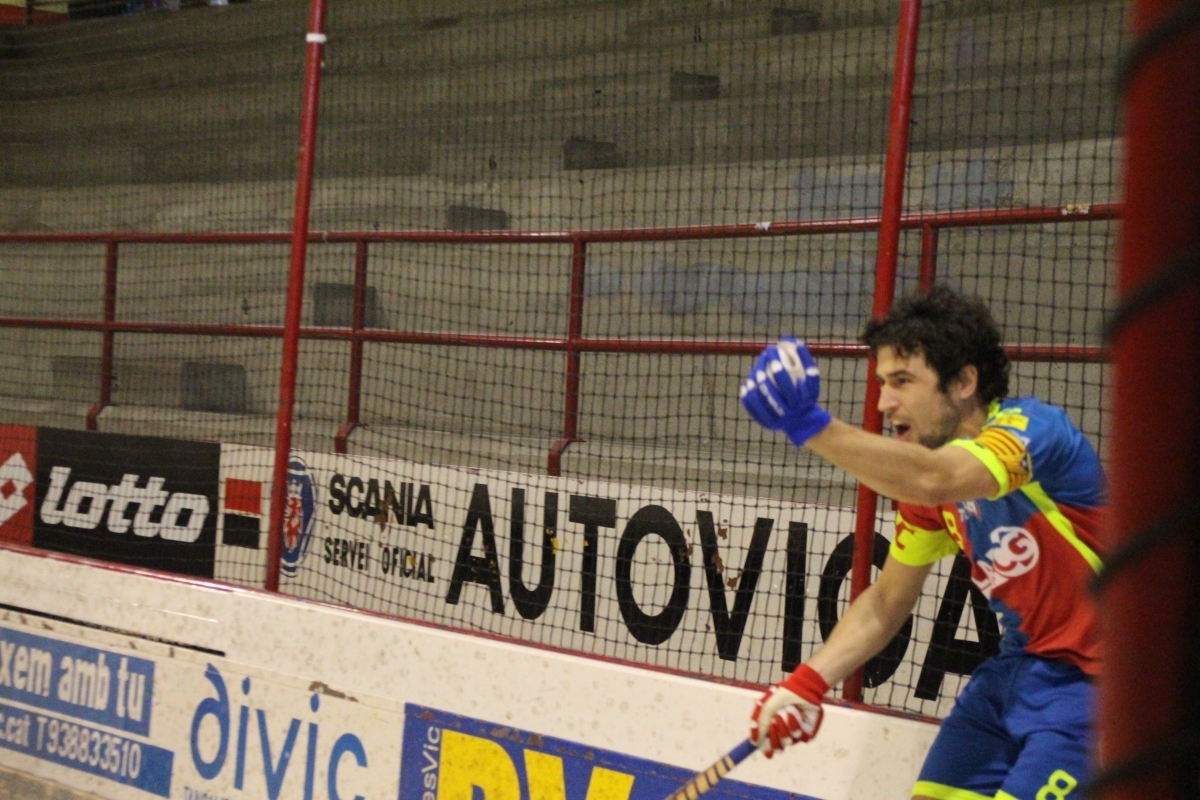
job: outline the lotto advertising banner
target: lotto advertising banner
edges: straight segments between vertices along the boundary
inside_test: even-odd
[[[761,683],[773,683],[809,655],[835,625],[847,593],[855,515],[853,510],[506,472],[432,466],[394,460],[294,452],[290,463],[281,588],[291,594],[636,662]],[[928,595],[887,651],[867,665],[866,684],[874,691],[901,690],[887,698],[921,714],[944,715],[969,671],[995,643],[997,624],[980,597],[968,596],[967,581],[948,581],[951,569],[939,567]],[[264,449],[224,445],[222,460],[224,536],[217,555],[217,577],[240,583],[250,564],[265,570],[265,553],[234,546],[230,539],[252,541],[266,528],[272,453]],[[877,535],[874,561],[881,567],[889,544]],[[231,504],[229,498],[250,496],[256,502]],[[976,613],[962,613],[969,600]]]
[[[151,795],[182,800],[213,800],[217,798],[330,800],[397,798],[404,710],[397,703],[350,696],[322,684],[245,668],[219,658],[178,648],[172,652],[149,641],[136,640],[137,651],[114,644],[83,643],[60,632],[72,626],[54,622],[60,633],[47,637],[5,622],[0,628],[0,748],[4,763],[107,798],[141,798]]]
[[[42,428],[37,431],[36,493],[32,543],[41,548],[198,577],[213,577],[220,444]]]
[[[663,800],[694,775],[691,771],[551,737],[409,704],[406,708],[400,798],[415,800],[472,800],[480,796],[492,800]],[[805,796],[725,779],[704,796],[713,800],[815,800]]]
[[[35,483],[37,436],[36,429],[22,426],[0,425],[0,541],[28,545],[32,543],[33,533],[33,507],[35,500]]]

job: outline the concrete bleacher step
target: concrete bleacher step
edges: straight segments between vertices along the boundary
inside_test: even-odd
[[[487,161],[498,156],[503,170],[518,170],[507,162],[527,156],[489,148],[452,148],[445,155],[459,167],[445,176],[344,179],[317,178],[313,198],[312,230],[374,230],[441,229],[447,227],[449,207],[456,204],[503,210],[512,229],[571,229],[739,223],[800,218],[832,218],[876,213],[883,172],[882,158],[766,160],[746,163],[654,168],[569,171],[542,178],[497,176]],[[92,186],[0,189],[0,230],[188,232],[214,230],[289,230],[295,187],[290,180],[255,182]],[[1046,206],[1115,201],[1120,150],[1118,139],[1104,138],[1058,143],[912,153],[906,184],[906,207],[912,211],[993,205]],[[98,298],[104,255],[102,244],[7,244],[0,248],[0,266],[21,270],[26,277],[13,290],[52,274],[45,268],[91,270],[81,287],[90,283]],[[246,275],[286,274],[287,244],[247,246],[122,245],[121,260],[183,248],[189,258],[218,268],[226,258]],[[373,245],[372,258],[401,258],[413,245]],[[314,258],[334,250],[337,264],[350,263],[347,245],[312,247]],[[438,249],[417,252],[417,263],[441,263]],[[549,247],[546,252],[558,255],[564,248]]]
[[[624,102],[655,103],[670,99],[673,73],[717,76],[723,96],[826,94],[831,87],[889,85],[894,26],[853,30],[819,31],[794,37],[773,37],[757,41],[652,48],[600,53],[570,51],[557,58],[540,51],[534,59],[417,73],[381,67],[376,59],[325,70],[323,111],[328,116],[349,118],[403,113],[421,116],[434,109],[441,117],[615,105]],[[929,84],[1004,71],[1029,74],[1047,69],[1063,70],[1095,63],[1119,51],[1118,27],[1098,23],[1097,18],[1121,13],[1122,5],[1108,2],[1083,15],[1058,8],[931,25],[922,40],[920,80]],[[191,83],[174,102],[151,83],[133,79],[103,104],[89,104],[74,97],[60,109],[49,100],[54,94],[45,90],[29,108],[52,107],[57,111],[29,128],[22,125],[21,103],[13,106],[14,119],[7,129],[12,135],[48,134],[56,130],[76,130],[80,126],[121,126],[133,115],[146,127],[223,115],[228,123],[296,114],[295,96],[301,75],[297,69],[277,82],[268,75],[248,74],[245,82]],[[1031,44],[1025,32],[1031,29],[1048,31]],[[1063,39],[1073,43],[1064,57]],[[277,90],[264,93],[264,83]]]
[[[563,147],[570,138],[613,143],[616,166],[640,167],[882,153],[886,143],[888,91],[883,87],[821,99],[799,99],[782,105],[776,97],[719,99],[706,102],[642,104],[637,106],[408,121],[407,128],[353,122],[343,131],[344,118],[329,117],[323,130],[319,176],[406,174],[455,169],[441,159],[462,147],[489,147],[489,162],[509,174],[532,159],[548,168],[564,166]],[[294,171],[281,120],[268,126],[274,133],[266,140],[262,121],[204,134],[208,158],[196,158],[189,131],[143,130],[121,142],[110,135],[81,138],[46,134],[48,143],[8,147],[0,158],[0,179],[10,185],[59,185],[193,180],[204,181],[286,178]],[[1108,87],[1112,73],[1108,68],[1059,76],[1042,75],[1018,80],[985,79],[938,87],[919,86],[914,94],[914,150],[947,150],[961,147],[1060,141],[1111,136],[1117,132],[1116,100]],[[452,148],[433,149],[436,143],[454,143]],[[350,140],[356,145],[345,149],[338,144]],[[371,157],[391,152],[391,160]]]
[[[95,403],[33,397],[24,395],[0,395],[0,419],[7,424],[27,425],[34,427],[49,427],[84,430],[88,411]],[[14,391],[19,391],[21,387],[14,387]]]
[[[563,476],[617,481],[673,489],[711,492],[729,495],[747,494],[790,502],[837,506],[853,506],[857,483],[843,472],[784,442],[727,443],[724,448],[704,443],[673,446],[658,446],[641,442],[612,442],[600,440],[584,440],[572,444],[562,453],[561,464]]]
[[[189,411],[182,409],[132,405],[113,405],[106,408],[97,419],[99,432],[240,443],[267,447],[274,446],[277,419],[272,414],[242,415]],[[85,429],[87,416],[94,403],[0,395],[0,423],[81,430]],[[292,427],[294,448],[325,452],[334,450],[334,438],[341,423],[337,420],[295,418]]]
[[[738,337],[753,334],[787,302],[803,302],[805,293],[842,298],[820,316],[825,324],[842,314],[858,325],[869,278],[873,237],[867,233],[824,238],[788,237],[744,241],[593,245],[588,256],[584,333],[597,337],[638,336]],[[514,246],[409,245],[393,253],[376,253],[368,275],[369,291],[374,292],[377,319],[370,327],[404,331],[445,331],[503,336],[565,337],[568,319],[569,255],[565,252],[549,255]],[[1071,262],[1071,251],[1091,261],[1112,248],[1112,222],[1079,225],[943,231],[940,268],[947,273],[976,276],[1002,272],[1014,281],[1036,281],[1042,270]],[[224,295],[203,284],[194,292],[189,285],[199,267],[178,266],[157,271],[161,284],[128,282],[117,294],[120,321],[281,326],[286,297],[285,290],[232,285]],[[212,338],[212,356],[248,357],[265,339],[219,336],[194,339],[178,335],[120,333],[118,342],[139,342],[145,357],[198,357],[206,354],[187,343]],[[98,319],[100,287],[47,287],[38,297],[38,316]],[[338,271],[309,273],[302,309],[304,325],[348,325],[321,320],[314,296],[324,286],[340,286],[349,293],[348,259],[343,259]],[[4,336],[31,355],[57,341],[64,348],[99,340],[97,333],[30,331],[21,345],[12,331]],[[901,273],[909,278],[915,277],[916,235],[905,237]],[[21,316],[21,296],[12,296],[0,314]],[[344,341],[329,340],[327,346],[349,347]],[[1048,333],[1059,328],[1050,323],[1041,327]],[[49,259],[41,269],[54,269]]]
[[[600,166],[649,166],[881,151],[884,129],[891,28],[880,27],[580,56],[506,65],[391,80],[375,69],[327,76],[318,175],[510,174],[532,168],[544,175],[571,162],[565,148],[573,141],[591,142],[612,152]],[[190,88],[174,100],[151,88],[106,96],[102,104],[71,98],[11,104],[0,159],[0,182],[11,185],[285,179],[294,171],[294,138],[298,123],[295,78],[266,93],[256,87]],[[1084,15],[1067,6],[932,23],[924,35],[917,95],[915,147],[938,150],[961,145],[1110,135],[1115,127],[1114,96],[1097,88],[1109,85],[1116,62],[1103,56],[1117,48],[1117,26],[1104,22],[1123,8],[1111,2],[1091,5]],[[717,73],[720,100],[671,103],[672,75]],[[463,164],[463,147],[484,149],[490,173]],[[791,57],[788,50],[798,45],[831,57],[814,60]],[[843,73],[837,92],[821,73],[833,64]],[[1008,130],[995,130],[983,120],[985,111],[1002,115]],[[1021,115],[1028,107],[1042,109],[1042,120],[1022,126]],[[837,60],[838,46],[872,56]],[[1021,74],[1014,87],[1009,64],[1041,71]],[[1030,47],[1028,29],[1046,30]],[[143,120],[135,131],[128,128],[131,117]],[[836,104],[810,98],[841,97]],[[523,80],[529,67],[540,77]],[[1064,62],[1062,40],[1071,42]],[[1081,95],[1071,85],[1087,83]]]
[[[199,412],[130,405],[114,405],[105,410],[98,419],[98,428],[101,432],[229,442],[269,447],[274,446],[277,420],[273,415],[239,415]],[[332,451],[334,438],[339,423],[331,420],[312,420],[297,417],[292,424],[293,448],[320,451]]]
[[[830,77],[822,73],[836,67],[840,86],[853,76],[887,88],[891,27],[806,34],[730,45],[720,43],[546,59],[542,52],[537,61],[408,77],[384,69],[387,77],[371,78],[380,69],[369,63],[327,75],[324,107],[327,120],[375,119],[384,114],[421,118],[423,109],[437,109],[440,117],[553,109],[560,106],[606,106],[626,98],[649,104],[669,98],[672,73],[717,73],[725,94],[828,94]],[[37,102],[14,104],[6,133],[14,144],[52,141],[57,130],[77,137],[82,129],[98,138],[128,139],[128,118],[141,119],[140,129],[155,137],[217,117],[227,126],[249,123],[295,135],[299,69],[275,82],[276,91],[263,92],[262,82],[273,74],[255,75],[255,86],[190,84],[174,101],[151,83],[133,81],[102,103],[89,103],[73,96],[55,104],[48,89]],[[923,40],[921,80],[928,83],[1008,69],[1070,68],[1070,64],[1092,63],[1117,49],[1117,27],[1096,22],[1122,10],[1120,5],[1106,2],[1085,15],[1058,8],[931,25]],[[1048,31],[1030,46],[1024,32],[1031,29]],[[1070,61],[1063,62],[1062,39],[1070,39]],[[103,74],[104,69],[88,64],[86,75]],[[822,53],[822,58],[795,57],[802,52]],[[40,86],[54,80],[39,71]],[[840,47],[847,57],[837,58]]]
[[[810,30],[807,20],[815,18],[817,28],[828,30],[895,23],[894,4],[882,1],[848,6],[831,2],[792,4],[769,0],[755,0],[734,5],[728,2],[568,4],[514,6],[508,10],[474,6],[458,10],[422,10],[412,4],[357,3],[335,8],[330,17],[331,44],[326,61],[330,72],[384,67],[406,71],[443,70],[465,66],[629,48],[641,49],[770,38],[781,41]],[[10,67],[10,78],[0,92],[9,97],[92,91],[135,85],[157,90],[208,83],[223,85],[238,81],[300,74],[304,51],[297,34],[288,46],[289,29],[302,33],[306,8],[301,2],[274,2],[182,15],[146,15],[48,31],[14,32],[7,37],[9,55],[45,61],[37,73]],[[1017,12],[1045,5],[1025,0],[932,3],[924,15],[927,20]],[[163,70],[164,59],[186,59],[210,44],[200,69]],[[72,72],[70,67],[81,63],[92,69]]]
[[[537,474],[546,474],[547,457],[557,437],[552,434],[544,436],[503,436],[473,433],[467,434],[450,431],[370,422],[353,431],[347,442],[347,451],[351,454],[398,458],[423,463],[451,465],[480,469],[502,469]]]

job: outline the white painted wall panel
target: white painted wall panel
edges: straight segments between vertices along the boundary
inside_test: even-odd
[[[678,767],[698,770],[742,739],[757,691],[466,635],[264,593],[81,564],[45,554],[4,549],[0,553],[0,628],[73,642],[153,660],[160,678],[154,696],[152,743],[175,753],[172,797],[186,797],[184,786],[199,786],[188,737],[199,701],[215,695],[203,671],[210,663],[227,678],[234,716],[241,678],[250,677],[262,701],[276,760],[289,717],[301,721],[294,758],[300,759],[282,779],[302,794],[305,725],[316,720],[328,732],[339,725],[354,729],[370,751],[380,737],[399,742],[398,715],[406,702]],[[756,756],[735,773],[737,780],[768,789],[797,792],[824,800],[899,800],[907,797],[936,728],[928,723],[834,706],[817,741],[769,761]],[[0,763],[116,799],[125,797],[118,784],[0,748]],[[265,788],[264,777],[252,772],[257,744],[250,744],[244,792],[215,781],[213,797],[251,796],[252,778]],[[320,694],[323,717],[302,707],[311,694]],[[357,698],[359,705],[347,711],[331,691]],[[200,744],[201,760],[215,758],[214,744]],[[392,788],[372,785],[368,798],[385,797]],[[401,756],[385,748],[378,759],[389,765]],[[77,626],[52,616],[107,627],[108,631]],[[212,722],[201,722],[200,737],[216,735]],[[351,755],[342,755],[347,781],[352,777]]]

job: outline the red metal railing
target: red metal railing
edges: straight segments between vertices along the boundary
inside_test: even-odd
[[[671,354],[756,355],[765,344],[760,341],[708,340],[652,340],[591,338],[583,335],[584,285],[588,244],[596,243],[756,238],[870,231],[880,228],[881,219],[873,217],[834,220],[798,221],[703,227],[576,231],[504,231],[475,233],[432,231],[308,232],[308,244],[355,244],[352,317],[350,328],[298,327],[298,339],[350,341],[350,385],[346,421],[337,434],[335,446],[343,453],[347,437],[360,423],[362,343],[369,342],[562,351],[568,355],[562,440],[555,445],[560,451],[578,436],[579,354],[590,352],[633,352]],[[417,243],[476,244],[564,243],[572,246],[568,329],[566,337],[507,336],[458,332],[398,331],[366,328],[365,302],[371,243]],[[0,233],[0,243],[96,243],[105,245],[104,319],[0,317],[0,327],[96,331],[104,333],[99,403],[88,412],[90,421],[111,402],[112,334],[130,333],[279,338],[286,332],[281,326],[190,323],[117,320],[115,315],[120,244],[282,244],[292,240],[288,233],[113,233]],[[921,286],[928,286],[936,277],[938,232],[943,229],[1101,221],[1119,218],[1122,209],[1116,203],[1079,206],[1007,209],[908,215],[899,217],[898,229],[922,231]],[[1008,347],[1013,360],[1096,362],[1106,360],[1101,348],[1071,345],[1018,344]],[[810,347],[817,356],[867,356],[865,347],[855,344],[812,342]]]
[[[337,447],[344,447],[346,438],[359,423],[363,342],[370,342],[560,351],[568,354],[569,364],[565,389],[563,435],[556,447],[578,438],[579,355],[586,352],[728,355],[757,355],[765,342],[729,340],[654,340],[589,338],[583,335],[582,326],[587,245],[591,243],[751,238],[824,234],[878,229],[879,217],[835,220],[799,221],[704,227],[577,231],[507,231],[471,233],[436,231],[309,232],[308,244],[355,244],[355,260],[351,327],[298,327],[298,339],[350,341],[350,386],[346,421],[339,431]],[[463,244],[500,243],[562,243],[571,245],[570,319],[566,337],[507,336],[458,332],[396,331],[365,327],[365,302],[370,244],[397,242]],[[278,326],[116,320],[117,281],[120,244],[279,244],[291,241],[290,233],[113,233],[0,233],[0,243],[96,243],[105,245],[104,318],[98,319],[23,317],[0,317],[0,327],[94,331],[104,333],[98,405],[88,411],[91,420],[111,402],[112,371],[111,338],[116,333],[166,334],[262,338],[283,338],[286,329]],[[926,286],[936,275],[938,231],[944,229],[1102,221],[1119,218],[1122,208],[1114,203],[1079,206],[1009,209],[908,215],[899,217],[900,230],[922,230],[921,281]],[[1101,348],[1075,345],[1015,344],[1007,349],[1016,361],[1067,362],[1103,362],[1107,357]],[[866,348],[858,344],[811,342],[813,354],[826,357],[866,357]]]

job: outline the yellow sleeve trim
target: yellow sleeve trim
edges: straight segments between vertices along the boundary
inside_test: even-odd
[[[999,491],[988,499],[994,500],[998,499],[1011,492],[1009,473],[997,455],[980,443],[971,439],[959,439],[949,442],[947,446],[959,447],[967,451],[980,460],[996,480],[999,487]]]
[[[957,553],[959,548],[945,530],[928,530],[914,527],[905,521],[901,514],[897,512],[895,525],[896,535],[889,552],[894,559],[908,566],[919,567],[934,563],[947,556]]]
[[[1071,521],[1063,514],[1056,504],[1048,495],[1038,482],[1026,485],[1021,490],[1045,516],[1051,524],[1084,559],[1098,575],[1103,569],[1103,563],[1100,557],[1085,543],[1078,536]]]
[[[937,783],[926,781],[918,781],[915,785],[912,792],[914,797],[920,796],[934,798],[934,800],[993,800],[993,798],[969,790],[961,789]]]

